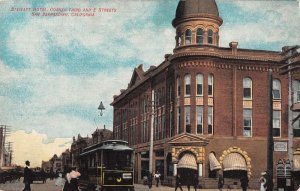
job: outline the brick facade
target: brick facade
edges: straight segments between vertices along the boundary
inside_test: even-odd
[[[222,21],[218,14],[212,17],[201,13],[200,16],[188,17],[178,17],[173,21],[173,25],[176,29],[176,39],[180,38],[184,41],[186,26],[193,31],[191,45],[177,42],[172,55],[165,55],[165,60],[156,67],[152,66],[146,72],[141,65],[135,68],[130,82],[126,90],[121,90],[121,94],[115,97],[112,105],[114,109],[114,138],[129,141],[129,145],[135,149],[136,181],[141,181],[147,170],[150,134],[151,110],[151,95],[154,90],[154,154],[153,171],[160,170],[166,184],[172,184],[174,170],[168,169],[178,162],[176,158],[175,150],[180,148],[184,154],[194,148],[196,153],[201,152],[205,156],[197,161],[198,169],[201,180],[206,187],[214,187],[205,183],[210,176],[208,153],[213,151],[218,161],[222,164],[222,160],[230,153],[239,153],[245,161],[246,168],[245,172],[250,179],[250,185],[258,187],[258,180],[261,172],[266,170],[268,123],[268,89],[269,85],[268,78],[268,71],[273,70],[273,79],[278,79],[281,85],[280,91],[281,95],[280,99],[273,99],[274,110],[280,111],[280,136],[274,137],[274,142],[288,142],[288,82],[287,77],[279,74],[279,68],[282,64],[282,52],[241,49],[237,48],[238,43],[232,42],[229,48],[218,47],[218,31]],[[213,29],[213,43],[209,45],[208,40],[204,40],[203,44],[196,44],[196,30],[198,26],[205,26],[212,22]],[[243,97],[244,88],[243,81],[246,77],[251,79],[251,98],[247,99]],[[197,134],[197,106],[203,107],[202,123],[203,133]],[[252,110],[250,131],[244,126],[244,109]],[[203,74],[202,95],[197,95],[197,74]],[[274,152],[274,167],[279,159],[287,159],[287,151],[282,152]],[[186,85],[185,78],[186,74],[190,75],[190,92],[186,95]],[[212,78],[212,95],[209,95],[209,74]],[[300,139],[294,137],[294,149],[300,146]],[[297,72],[293,74],[293,80],[300,80],[300,76]],[[212,120],[209,119],[209,111],[212,107]],[[180,87],[180,94],[178,97],[178,83]],[[172,156],[172,161],[168,160],[168,156]],[[205,32],[203,38],[208,38]],[[180,117],[177,116],[180,107]],[[211,120],[213,125],[208,127]],[[190,116],[186,116],[189,109]],[[190,122],[190,127],[186,125]]]

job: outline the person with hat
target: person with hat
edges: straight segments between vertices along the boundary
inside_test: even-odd
[[[266,191],[267,187],[267,181],[266,177],[267,173],[265,172],[263,172],[261,173],[262,177],[260,179],[260,191]]]
[[[30,163],[28,160],[25,162],[26,166],[24,169],[24,178],[23,182],[25,185],[24,189],[22,190],[25,191],[31,191],[30,183],[31,184],[33,180],[33,173],[31,169],[29,168],[30,164]]]

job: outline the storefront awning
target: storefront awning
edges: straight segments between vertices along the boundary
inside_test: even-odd
[[[298,154],[296,155],[294,155],[293,158],[294,171],[300,171],[300,155]]]
[[[211,171],[216,170],[217,170],[221,169],[221,165],[220,164],[213,153],[210,153],[209,155],[209,159],[210,169]]]
[[[191,154],[187,153],[183,155],[181,159],[180,159],[178,163],[177,168],[187,168],[197,170],[197,164],[195,156]]]
[[[237,153],[230,153],[224,158],[223,163],[224,171],[237,170],[243,170],[247,171],[247,167],[246,162],[244,158],[241,154]]]

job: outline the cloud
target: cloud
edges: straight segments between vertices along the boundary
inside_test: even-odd
[[[1,123],[12,125],[14,129],[23,129],[27,131],[34,129],[39,132],[45,133],[51,137],[70,137],[79,133],[86,135],[91,133],[95,128],[95,123],[93,119],[97,117],[98,112],[97,107],[102,100],[106,107],[105,113],[111,113],[104,115],[111,120],[104,120],[109,128],[111,128],[112,122],[111,115],[112,111],[109,105],[112,101],[113,94],[119,94],[120,87],[126,87],[131,75],[131,68],[118,68],[113,72],[106,71],[102,71],[93,76],[54,75],[43,71],[39,69],[28,69],[21,72],[15,72],[14,75],[3,76],[8,84],[12,84],[22,90],[22,86],[30,89],[31,95],[27,100],[23,101],[12,95],[0,96],[0,102],[3,103],[3,109],[1,109]],[[82,111],[81,116],[75,116],[67,111],[60,111],[65,107],[72,107]],[[18,91],[19,95],[25,93],[21,91]],[[25,80],[27,83],[23,84]]]
[[[19,130],[11,133],[11,134],[7,139],[8,142],[13,142],[13,148],[14,152],[13,163],[20,165],[24,165],[25,160],[30,160],[32,168],[36,166],[41,166],[41,160],[47,161],[55,154],[59,155],[68,148],[70,148],[71,142],[71,138],[56,138],[52,142],[45,144],[44,142],[48,141],[48,138],[46,134],[40,134],[33,130],[29,133],[25,133],[23,130]]]
[[[300,18],[300,11],[294,6],[297,6],[297,2],[277,1],[233,1],[233,5],[237,6],[237,10],[241,11],[245,15],[249,15],[249,17],[254,17],[254,19],[250,19],[247,17],[239,17],[239,22],[234,24],[230,23],[225,23],[229,21],[224,21],[224,26],[221,27],[220,44],[223,46],[228,46],[228,43],[234,40],[239,42],[241,47],[244,48],[263,49],[280,50],[282,46],[298,44],[300,43],[300,37],[298,33],[300,26],[298,22]]]

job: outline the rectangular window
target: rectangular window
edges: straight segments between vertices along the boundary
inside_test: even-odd
[[[184,78],[185,84],[185,96],[190,96],[191,92],[191,87],[190,89],[191,85],[191,75],[190,74],[186,74]]]
[[[213,96],[213,76],[210,74],[208,77],[208,96]]]
[[[208,134],[213,134],[213,108],[214,107],[210,106],[208,108]]]
[[[246,137],[251,137],[252,135],[251,136],[252,124],[252,110],[250,109],[244,109],[243,112],[243,136]]]
[[[180,107],[178,107],[177,110],[177,134],[180,134],[181,133],[180,122],[181,124],[180,117],[181,119],[180,115],[181,111],[180,112]]]
[[[278,110],[273,110],[273,136],[276,137],[280,137],[280,135],[281,121],[280,114],[281,112]]]
[[[162,133],[161,138],[164,139],[165,137],[165,115],[162,115],[162,123],[161,121]]]
[[[196,109],[197,115],[196,113],[197,117],[197,134],[203,134],[203,106],[197,106]]]
[[[175,135],[175,131],[173,121],[173,111],[170,111],[169,121],[170,131],[170,137],[171,137]]]
[[[197,95],[203,95],[203,75],[201,74],[197,74],[196,78],[197,82],[197,88],[196,86],[197,91]]]
[[[177,81],[177,96],[180,96],[181,91],[180,86],[180,78],[178,76]]]
[[[186,131],[187,133],[191,133],[191,127],[190,112],[190,106],[185,106],[185,123]]]
[[[300,81],[297,82],[298,84],[296,92],[297,90],[297,102],[300,102]]]

